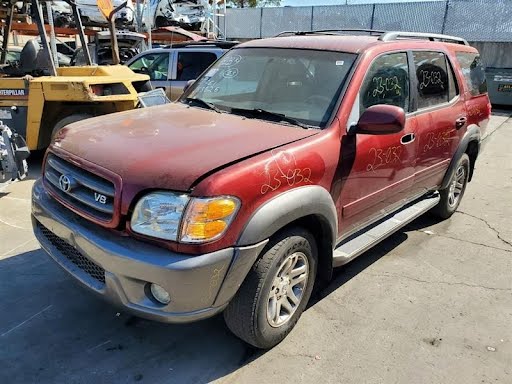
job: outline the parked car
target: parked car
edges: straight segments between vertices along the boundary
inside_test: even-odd
[[[116,31],[117,40],[119,52],[120,63],[124,64],[140,53],[140,48],[146,37],[144,34],[124,30],[122,31]],[[111,65],[113,62],[111,36],[110,31],[102,31],[97,32],[93,43],[88,43],[89,53],[93,64],[104,65]],[[76,66],[80,66],[87,65],[86,57],[83,48],[81,47],[74,52],[71,65]]]
[[[97,0],[77,0],[77,3],[83,24],[89,26],[103,26],[107,24],[107,20],[100,11],[97,5]],[[132,25],[134,18],[134,6],[132,0],[128,0],[126,6],[115,15],[116,24],[121,25]],[[114,8],[122,4],[125,0],[113,0],[112,4]]]
[[[32,196],[33,231],[49,255],[87,289],[139,316],[165,322],[181,323],[207,318],[223,311],[226,322],[233,333],[256,348],[269,348],[280,342],[293,328],[306,307],[314,286],[320,287],[331,278],[333,268],[344,265],[420,215],[430,210],[443,220],[454,214],[471,179],[491,110],[478,51],[459,38],[428,34],[372,31],[363,36],[344,31],[298,33],[243,43],[227,52],[189,87],[178,103],[95,118],[73,124],[60,131],[46,154],[42,178],[35,183]]]
[[[161,88],[165,89],[167,96],[172,100],[178,99],[189,81],[198,78],[200,74],[229,49],[238,44],[238,42],[216,41],[202,41],[200,42],[185,42],[162,48],[157,48],[145,51],[132,58],[132,59],[125,64],[136,73],[149,74],[153,88]]]
[[[165,26],[178,26],[187,30],[206,32],[205,30],[205,26],[207,11],[205,5],[209,4],[203,0],[155,0],[158,4],[155,9],[154,22],[154,27],[159,28]]]
[[[20,62],[21,58],[21,53],[23,49],[23,47],[17,46],[8,46],[7,54],[6,59],[6,63],[10,63],[12,64],[18,62]],[[57,54],[59,66],[69,66],[71,63],[71,59],[67,56],[59,52]],[[39,39],[36,39],[38,46],[40,43]]]

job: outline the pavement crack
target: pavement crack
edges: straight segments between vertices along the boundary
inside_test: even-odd
[[[458,238],[456,237],[446,235],[442,234],[434,233],[432,234],[427,234],[430,236],[435,236],[443,238],[449,239],[479,246],[485,247],[490,249],[497,250],[505,252],[512,253],[512,250],[504,248],[494,246],[482,243],[472,241]],[[425,231],[421,230],[415,230],[415,232],[419,232],[425,234]]]
[[[496,129],[482,138],[482,142],[486,141],[487,140],[503,127],[510,119],[509,117],[508,119],[504,120]]]
[[[481,221],[486,224],[486,226],[494,232],[499,240],[500,240],[505,244],[506,244],[510,247],[512,247],[512,242],[507,240],[503,237],[499,231],[499,230],[492,226],[489,222],[482,218],[462,211],[456,211],[456,213],[462,214],[473,218]]]
[[[475,284],[471,284],[463,282],[436,281],[425,280],[405,275],[389,273],[381,273],[377,274],[366,272],[364,274],[375,277],[398,278],[402,278],[420,283],[429,284],[436,284],[454,286],[464,286],[472,288],[478,288],[487,290],[498,291],[505,291],[509,292],[512,291],[512,288],[492,287]]]

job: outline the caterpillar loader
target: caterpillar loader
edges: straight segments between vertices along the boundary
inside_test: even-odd
[[[55,133],[61,128],[73,122],[95,116],[138,108],[140,92],[150,91],[149,76],[135,73],[128,68],[120,65],[102,66],[92,66],[85,36],[76,3],[72,0],[66,0],[73,11],[75,25],[82,44],[87,65],[76,67],[56,67],[48,39],[39,0],[26,0],[32,4],[32,13],[35,17],[41,42],[30,40],[23,47],[19,61],[6,62],[8,43],[16,1],[10,0],[10,7],[7,11],[7,19],[4,24],[0,63],[0,119],[12,130],[25,139],[29,150],[39,150],[47,147]],[[114,32],[112,41],[113,53],[118,53]],[[110,20],[119,7],[111,11]]]

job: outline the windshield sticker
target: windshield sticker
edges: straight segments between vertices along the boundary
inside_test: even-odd
[[[239,55],[233,55],[225,58],[221,61],[220,66],[230,67],[235,65],[239,63],[242,59],[243,58]]]
[[[336,62],[336,66],[342,66],[344,65],[344,61],[343,60],[339,60],[337,61]]]
[[[212,77],[218,73],[219,69],[217,68],[213,68],[209,70],[205,75],[205,77]]]
[[[239,72],[238,68],[229,68],[225,70],[224,70],[222,74],[223,77],[227,79],[231,79],[237,77],[239,73]]]

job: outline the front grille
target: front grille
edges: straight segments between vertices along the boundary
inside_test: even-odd
[[[114,204],[115,188],[112,182],[74,165],[67,161],[53,154],[49,154],[46,161],[44,176],[50,186],[53,193],[57,195],[60,200],[82,213],[105,222],[111,221],[114,213]]]
[[[99,282],[103,285],[105,284],[105,270],[101,267],[81,254],[78,250],[56,235],[48,229],[38,222],[37,225],[44,237],[65,257],[84,272]]]

